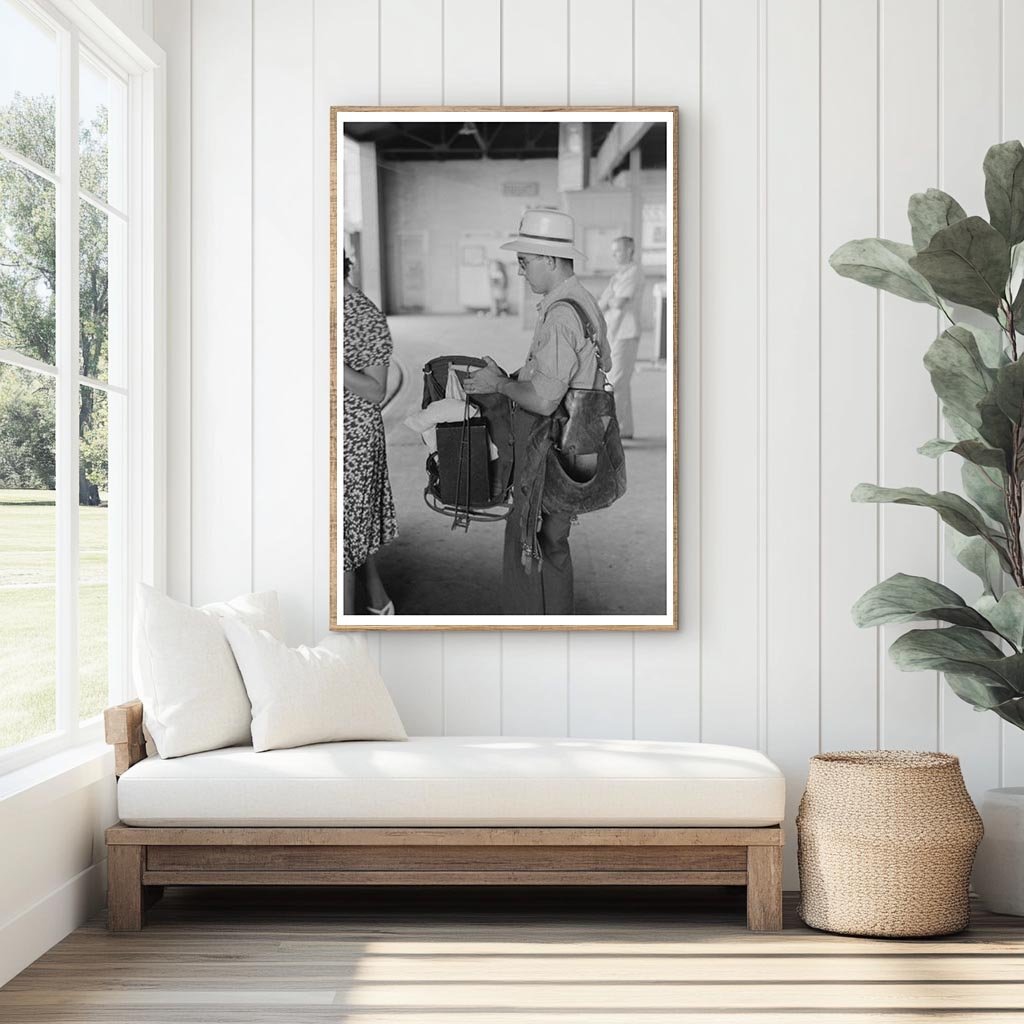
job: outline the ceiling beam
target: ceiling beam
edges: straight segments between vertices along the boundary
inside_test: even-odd
[[[640,142],[645,134],[653,127],[653,123],[645,122],[616,122],[604,140],[594,160],[592,167],[595,181],[602,181],[610,178],[615,169]]]

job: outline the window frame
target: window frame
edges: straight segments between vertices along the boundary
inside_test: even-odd
[[[119,27],[89,0],[13,0],[56,32],[58,49],[57,156],[54,173],[1,146],[0,154],[55,183],[57,240],[56,361],[54,366],[8,351],[0,361],[56,378],[57,540],[56,731],[0,752],[0,776],[102,736],[102,716],[80,723],[78,612],[79,593],[78,408],[80,387],[87,386],[123,396],[126,405],[121,516],[122,553],[108,555],[109,620],[118,622],[108,654],[109,701],[114,704],[131,697],[131,618],[135,583],[143,581],[162,588],[165,581],[165,327],[165,158],[166,89],[163,51],[145,36]],[[125,222],[124,381],[110,383],[82,376],[79,370],[79,207],[84,201]],[[126,85],[124,205],[119,211],[111,204],[82,199],[79,177],[79,54],[83,49]]]

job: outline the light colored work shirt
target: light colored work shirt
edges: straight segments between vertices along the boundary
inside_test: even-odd
[[[641,333],[640,327],[639,304],[643,292],[644,276],[642,268],[636,262],[629,262],[614,273],[609,284],[601,296],[600,304],[605,310],[608,332],[611,342],[639,337]]]
[[[519,373],[519,381],[531,381],[537,394],[546,399],[560,401],[569,388],[594,388],[598,366],[606,373],[611,369],[612,362],[605,319],[593,295],[583,287],[574,275],[559,284],[538,303],[538,318],[526,362]],[[580,321],[574,310],[564,304],[550,309],[560,299],[572,299],[584,309],[596,329],[600,358],[594,344],[585,337]]]

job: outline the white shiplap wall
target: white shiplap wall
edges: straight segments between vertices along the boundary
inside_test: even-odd
[[[938,184],[983,213],[980,162],[991,141],[1024,134],[1023,71],[1011,44],[1024,30],[1024,6],[1005,0],[185,0],[155,0],[155,36],[171,55],[170,582],[176,596],[202,603],[254,587],[281,591],[292,641],[314,641],[328,621],[327,333],[328,111],[331,104],[551,103],[676,104],[681,109],[681,631],[676,634],[395,634],[371,639],[411,732],[597,735],[695,739],[760,746],[785,768],[795,809],[809,756],[820,749],[885,746],[938,747],[962,755],[971,790],[1024,781],[1024,741],[993,717],[974,714],[928,674],[898,674],[885,662],[884,637],[852,628],[848,606],[875,579],[898,570],[958,578],[934,519],[923,511],[852,506],[847,497],[857,481],[956,487],[955,475],[914,453],[937,430],[937,411],[920,359],[937,326],[934,314],[840,280],[826,268],[826,255],[847,238],[878,234],[906,239],[905,203],[910,193]]]

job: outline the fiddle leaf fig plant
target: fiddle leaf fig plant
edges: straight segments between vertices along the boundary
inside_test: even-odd
[[[1024,730],[1024,555],[1021,537],[1024,482],[1024,358],[1018,348],[1018,332],[1024,333],[1024,145],[1015,140],[990,147],[983,164],[988,219],[969,215],[953,197],[935,188],[911,196],[908,208],[912,245],[877,238],[848,241],[830,256],[830,265],[841,275],[901,297],[938,308],[949,324],[929,346],[923,361],[940,402],[948,436],[927,441],[917,450],[927,458],[959,457],[964,496],[945,490],[932,494],[915,487],[892,488],[861,482],[851,494],[854,502],[903,504],[933,509],[950,528],[954,557],[981,581],[981,597],[971,603],[945,585],[926,578],[899,573],[869,589],[853,606],[853,619],[861,628],[917,621],[939,623],[936,628],[911,628],[888,648],[891,659],[902,671],[940,670],[954,693],[980,711],[989,710]],[[989,328],[955,320],[954,307],[970,307],[992,319]]]

